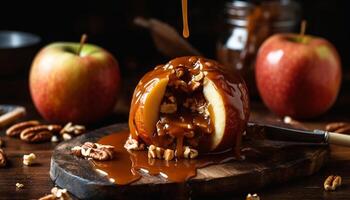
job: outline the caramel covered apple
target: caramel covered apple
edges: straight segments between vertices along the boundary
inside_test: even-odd
[[[245,130],[249,114],[248,92],[245,83],[238,75],[225,73],[222,66],[215,61],[200,57],[182,57],[174,59],[164,65],[159,65],[153,70],[149,72],[141,79],[134,92],[132,100],[129,118],[130,136],[130,140],[138,144],[154,145],[161,148],[175,150],[175,157],[182,157],[185,148],[189,147],[202,152],[222,151],[232,148],[238,149],[242,134]]]

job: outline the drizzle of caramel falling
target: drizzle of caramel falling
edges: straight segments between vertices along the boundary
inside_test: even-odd
[[[187,0],[182,0],[182,9],[183,25],[183,36],[184,38],[188,38],[189,36],[188,18],[188,4]]]

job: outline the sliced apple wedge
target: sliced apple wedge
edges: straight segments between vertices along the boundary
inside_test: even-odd
[[[141,137],[146,143],[151,144],[150,137],[155,131],[156,127],[156,123],[159,119],[159,115],[160,105],[165,93],[169,78],[164,78],[162,79],[154,79],[151,84],[148,84],[145,89],[146,92],[143,93],[138,102],[139,106],[137,106],[134,116],[134,120],[132,123],[136,124],[137,135]]]
[[[208,145],[210,145],[210,151],[217,151],[224,150],[228,148],[233,148],[236,144],[241,135],[244,131],[245,127],[248,117],[248,113],[243,113],[246,112],[244,107],[239,108],[234,104],[235,98],[243,98],[239,96],[240,92],[238,92],[234,95],[227,93],[223,88],[222,82],[218,84],[218,82],[205,78],[204,82],[203,91],[204,96],[208,103],[211,108],[209,111],[211,120],[214,126],[214,134],[210,135],[210,139]],[[225,85],[224,88],[234,91],[234,88],[230,88],[230,85]],[[239,115],[243,114],[243,118]]]

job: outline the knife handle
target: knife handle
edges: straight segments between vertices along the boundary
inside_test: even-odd
[[[346,146],[350,147],[350,135],[342,134],[334,132],[326,132],[326,137],[329,144],[333,144],[342,146]]]

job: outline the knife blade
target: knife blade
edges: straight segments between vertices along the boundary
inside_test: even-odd
[[[316,129],[314,130],[304,130],[291,128],[287,128],[274,125],[266,124],[260,124],[249,122],[248,125],[248,130],[255,131],[261,131],[267,139],[273,140],[286,141],[296,142],[315,143],[322,143],[346,146],[350,147],[350,136],[348,135],[338,133],[334,132],[330,132],[323,130]]]

